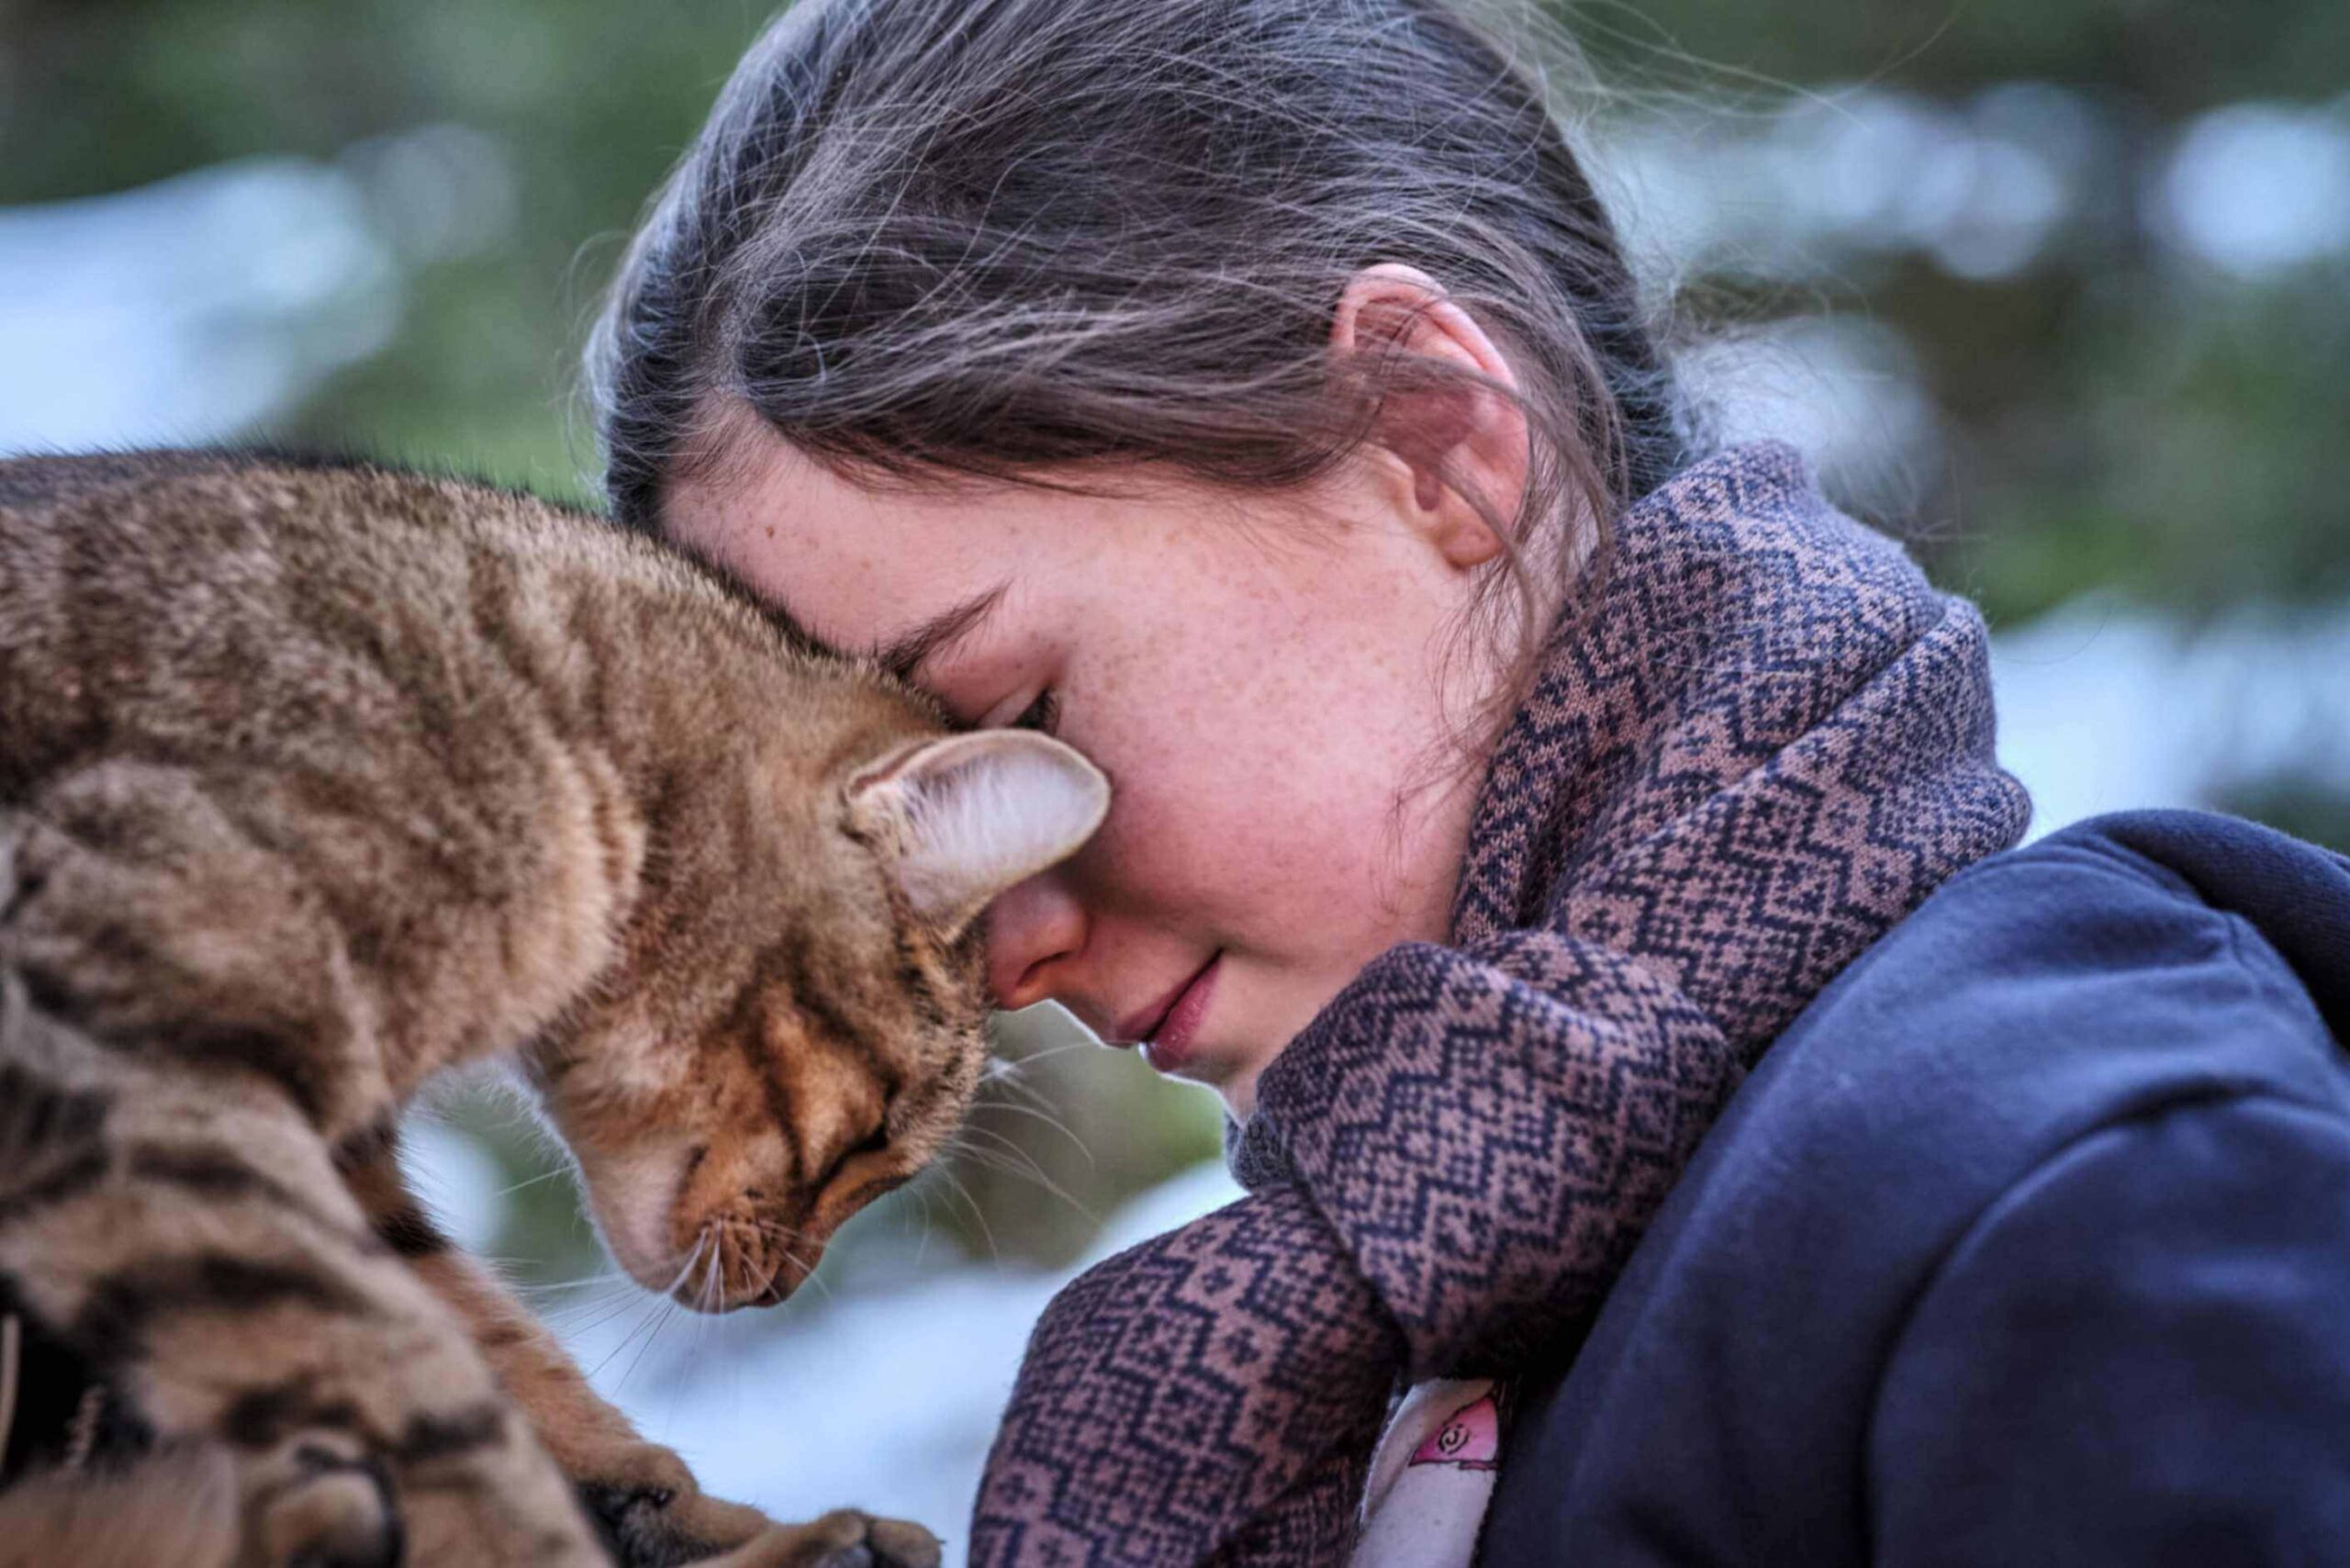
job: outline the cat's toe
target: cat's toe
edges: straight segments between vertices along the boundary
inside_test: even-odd
[[[250,1529],[263,1562],[274,1568],[397,1568],[405,1553],[404,1527],[382,1467],[338,1437],[306,1437],[280,1448],[262,1462],[262,1479],[249,1493]]]
[[[937,1568],[943,1559],[940,1541],[927,1529],[909,1521],[891,1519],[872,1519],[868,1525],[868,1542],[876,1553],[877,1568]]]
[[[773,1560],[790,1568],[936,1568],[942,1559],[938,1541],[927,1529],[906,1521],[877,1518],[856,1510],[844,1509],[829,1513],[803,1527],[778,1527],[778,1535],[792,1539],[792,1546]]]
[[[598,1480],[576,1483],[575,1490],[611,1558],[624,1568],[670,1568],[711,1558],[759,1534],[769,1523],[757,1510],[729,1503],[699,1492],[689,1473],[670,1451],[647,1445],[626,1464],[604,1467]]]

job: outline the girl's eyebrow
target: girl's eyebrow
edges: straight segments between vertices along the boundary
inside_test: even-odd
[[[888,674],[912,683],[923,662],[971,634],[996,608],[1010,588],[1008,579],[934,615],[879,648],[871,655]]]

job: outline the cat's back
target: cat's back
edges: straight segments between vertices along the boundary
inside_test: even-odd
[[[216,452],[160,452],[0,461],[0,799],[73,759],[127,745],[179,755],[231,755],[297,767],[327,760],[303,752],[364,734],[375,752],[410,734],[445,759],[466,731],[494,731],[522,717],[562,724],[616,660],[711,658],[713,650],[773,660],[783,633],[692,566],[599,519],[480,484],[358,464]]]
[[[532,496],[453,477],[387,468],[360,460],[309,460],[253,453],[189,450],[21,458],[0,461],[0,614],[74,609],[101,612],[143,605],[201,617],[216,631],[238,617],[266,619],[284,612],[294,596],[365,595],[379,616],[408,603],[439,607],[483,577],[582,564],[618,578],[659,579],[665,564],[619,530]]]
[[[73,845],[169,843],[179,861],[205,856],[224,885],[281,880],[322,912],[365,966],[385,1031],[427,1068],[460,1047],[465,1029],[518,1038],[607,959],[614,918],[649,887],[643,868],[724,887],[746,823],[808,837],[831,758],[867,755],[935,727],[922,705],[854,662],[819,657],[778,620],[704,567],[601,518],[489,486],[370,466],[200,452],[0,462],[0,862],[21,832]],[[220,905],[200,899],[189,924],[209,930]]]

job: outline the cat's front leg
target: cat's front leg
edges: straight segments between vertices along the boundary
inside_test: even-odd
[[[877,1518],[854,1509],[841,1509],[800,1526],[777,1526],[739,1548],[699,1564],[698,1568],[936,1568],[942,1558],[940,1543],[926,1529],[904,1521]]]
[[[251,1079],[218,1079],[140,1061],[47,1019],[0,973],[0,1273],[25,1319],[85,1366],[100,1401],[162,1444],[219,1444],[231,1457],[249,1560],[375,1561],[404,1534],[409,1561],[465,1568],[588,1568],[610,1562],[568,1487],[453,1316],[376,1242],[337,1181],[325,1148],[289,1101],[257,1092]]]
[[[284,1090],[313,1126],[330,1137],[361,1123],[391,1096],[373,1010],[354,972],[342,932],[309,875],[292,857],[252,836],[191,768],[113,757],[50,781],[24,809],[0,812],[0,958],[50,1015],[143,1058],[174,1058],[197,1075],[258,1077]]]
[[[529,1418],[542,1444],[565,1475],[616,1557],[630,1568],[652,1568],[704,1559],[752,1540],[776,1527],[758,1510],[709,1496],[674,1450],[643,1439],[621,1413],[600,1396],[553,1335],[484,1268],[454,1247],[411,1195],[397,1164],[396,1130],[387,1124],[347,1141],[337,1152],[337,1167],[375,1231],[464,1323],[509,1397]]]
[[[843,1509],[805,1525],[779,1525],[756,1509],[708,1495],[675,1451],[641,1438],[624,1416],[599,1394],[554,1337],[479,1264],[453,1247],[410,1194],[397,1165],[396,1131],[387,1125],[347,1142],[337,1153],[338,1169],[376,1232],[466,1325],[509,1398],[528,1415],[543,1446],[571,1482],[614,1556],[628,1568],[668,1568],[672,1564],[711,1562],[727,1568],[790,1568],[835,1561],[880,1568],[924,1568],[938,1562],[936,1540],[920,1527]]]

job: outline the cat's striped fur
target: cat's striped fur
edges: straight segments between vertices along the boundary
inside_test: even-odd
[[[845,1512],[793,1529],[701,1495],[674,1454],[642,1440],[492,1278],[452,1249],[404,1189],[395,1158],[397,1112],[431,1075],[485,1058],[514,1062],[574,1152],[607,1242],[638,1281],[708,1309],[781,1299],[843,1218],[927,1161],[961,1115],[980,1068],[982,1001],[971,922],[994,890],[1073,850],[1106,806],[1100,775],[1041,735],[948,734],[931,705],[861,666],[820,655],[728,586],[653,543],[518,495],[373,468],[199,454],[0,463],[0,1306],[99,1401],[119,1451],[230,1475],[239,1562],[390,1561],[463,1563],[673,1562],[723,1548],[730,1565],[817,1562],[835,1549],[933,1561],[927,1534]],[[0,1518],[73,1493],[24,1420],[0,1468]],[[968,791],[1021,807],[996,826],[939,805]]]

